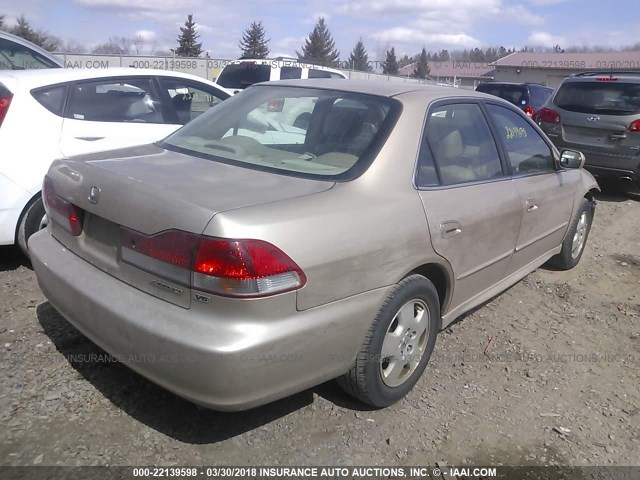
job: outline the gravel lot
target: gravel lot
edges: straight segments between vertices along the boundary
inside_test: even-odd
[[[413,392],[403,401],[385,410],[371,411],[344,395],[333,382],[251,411],[238,414],[204,411],[156,386],[116,362],[103,361],[105,354],[65,321],[45,300],[27,263],[13,248],[0,249],[0,455],[3,465],[181,465],[337,464],[341,465],[446,464],[593,465],[639,465],[640,442],[640,202],[616,196],[601,196],[582,264],[572,271],[560,272],[540,269],[492,301],[462,318],[440,335],[433,360]],[[94,361],[81,360],[94,353]]]

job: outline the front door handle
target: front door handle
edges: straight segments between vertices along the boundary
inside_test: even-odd
[[[624,134],[612,134],[610,135],[610,139],[615,140],[621,140],[627,138],[627,135],[623,133]]]
[[[440,224],[441,234],[442,238],[449,238],[458,235],[462,233],[462,227],[460,223],[456,221],[447,221]]]
[[[530,204],[527,208],[527,212],[533,212],[537,210],[538,209],[538,205],[534,204]]]

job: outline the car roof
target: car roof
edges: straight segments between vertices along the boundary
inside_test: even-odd
[[[39,46],[20,37],[6,32],[0,31],[0,38],[2,38],[28,48],[36,52],[45,57],[59,66],[63,67],[61,60],[53,55],[49,52]]]
[[[341,70],[317,64],[303,60],[298,60],[293,58],[281,57],[271,59],[267,58],[260,59],[246,58],[231,61],[226,65],[237,65],[243,63],[273,64],[273,62],[279,63],[285,66],[298,66],[303,68],[316,69],[334,72],[339,72]]]
[[[494,85],[504,85],[521,86],[541,88],[553,90],[553,88],[538,83],[530,82],[517,82],[495,81],[488,81],[486,82],[482,82],[477,86]]]
[[[28,88],[43,86],[72,81],[108,78],[116,76],[126,76],[130,77],[143,76],[172,76],[201,82],[219,89],[221,88],[211,81],[204,78],[189,74],[174,71],[151,69],[141,69],[121,67],[101,69],[73,69],[69,68],[53,69],[15,70],[0,71],[0,82],[7,77],[13,80],[17,80],[20,84]]]
[[[452,87],[413,82],[388,81],[382,80],[330,79],[299,79],[297,80],[284,80],[258,83],[253,87],[268,86],[282,86],[314,88],[367,94],[391,97],[413,92],[422,92],[428,97],[436,98],[461,96],[468,97],[494,98],[493,96],[469,90]]]

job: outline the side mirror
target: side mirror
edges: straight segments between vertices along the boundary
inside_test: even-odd
[[[585,163],[585,157],[583,153],[579,151],[566,149],[561,151],[560,165],[562,168],[575,169],[583,168]]]

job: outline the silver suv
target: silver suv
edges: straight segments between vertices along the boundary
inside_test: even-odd
[[[599,180],[610,181],[628,191],[636,192],[640,191],[640,73],[606,72],[586,72],[565,79],[555,94],[540,111],[537,117],[537,123],[559,149],[565,148],[578,149],[586,155],[586,166]]]

